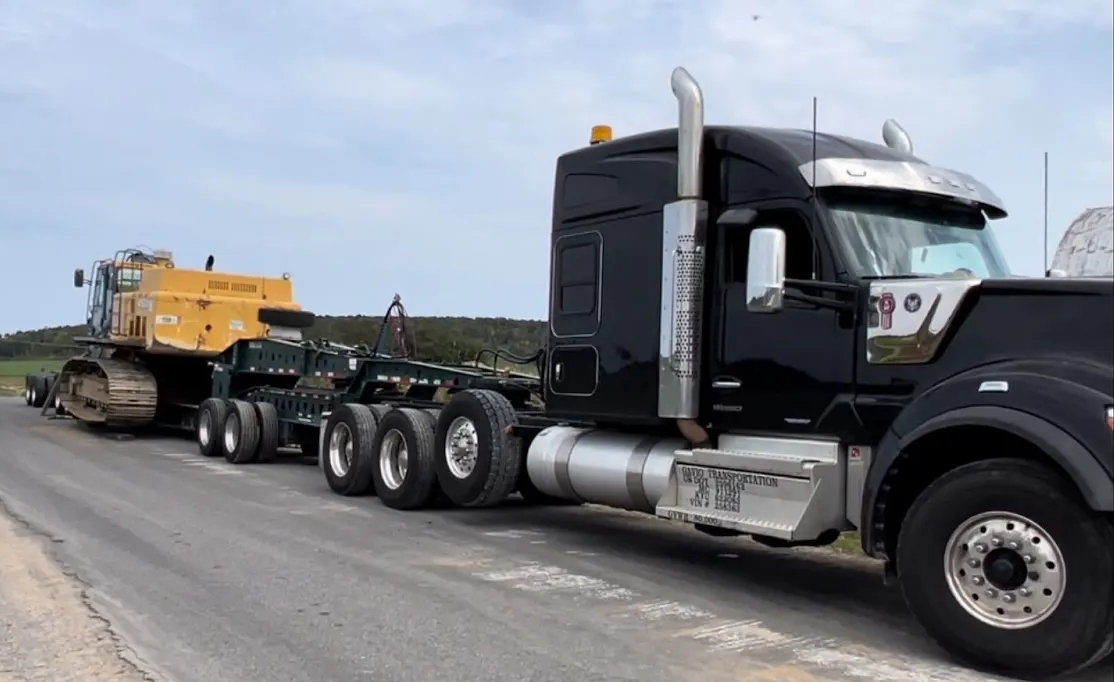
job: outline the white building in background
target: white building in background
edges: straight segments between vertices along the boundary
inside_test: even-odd
[[[1051,269],[1060,271],[1070,277],[1107,277],[1114,276],[1114,207],[1088,208],[1070,225],[1061,240],[1054,254]]]

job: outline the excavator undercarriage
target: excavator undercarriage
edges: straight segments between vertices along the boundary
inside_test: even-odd
[[[87,357],[75,357],[66,362],[60,374],[56,390],[61,407],[80,421],[119,428],[137,428],[151,423],[154,419],[158,402],[158,392],[156,378],[147,368],[131,360]]]

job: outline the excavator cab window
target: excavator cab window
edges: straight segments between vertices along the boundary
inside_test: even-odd
[[[116,290],[119,293],[125,293],[138,290],[140,281],[142,274],[142,270],[137,266],[125,264],[118,271]]]

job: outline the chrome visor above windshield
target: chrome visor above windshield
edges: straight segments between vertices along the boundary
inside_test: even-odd
[[[967,174],[926,164],[872,159],[825,158],[799,165],[799,170],[807,183],[815,188],[832,187],[846,187],[908,191],[941,196],[977,203],[990,219],[1004,218],[1007,214],[1003,201],[984,184]]]

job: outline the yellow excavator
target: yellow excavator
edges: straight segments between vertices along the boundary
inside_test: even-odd
[[[47,405],[82,422],[127,430],[157,423],[164,426],[192,428],[197,405],[211,393],[210,361],[238,340],[267,337],[300,340],[302,331],[312,325],[315,317],[294,302],[290,276],[260,277],[213,271],[214,257],[210,255],[203,269],[177,268],[170,251],[127,249],[94,264],[89,279],[81,268],[74,272],[74,286],[89,287],[87,310],[87,335],[75,340],[85,351],[66,362],[53,383]]]

